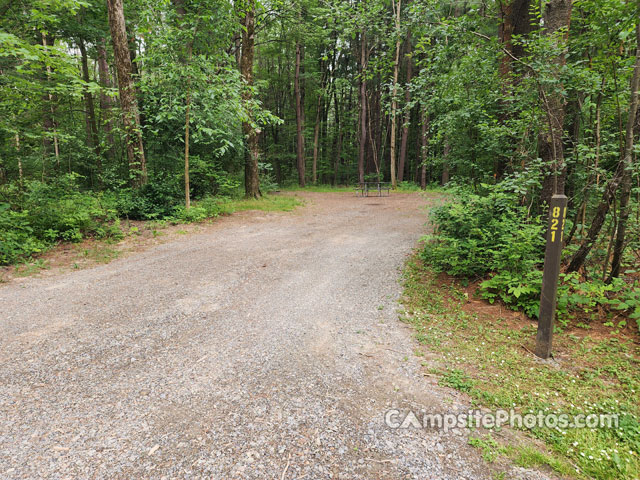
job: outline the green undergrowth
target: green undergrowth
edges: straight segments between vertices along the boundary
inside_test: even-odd
[[[424,245],[420,253],[422,260],[438,272],[445,272],[464,281],[480,280],[476,294],[492,303],[498,301],[533,318],[538,317],[544,255],[544,229],[540,216],[531,216],[529,207],[520,204],[511,192],[495,186],[484,185],[481,194],[459,187],[450,189],[451,194],[445,203],[432,209],[431,220],[434,227],[433,233],[423,238]],[[572,273],[560,275],[557,306],[559,327],[580,324],[588,328],[590,323],[602,323],[615,330],[630,328],[640,329],[640,287],[634,269],[625,267],[623,276],[607,282],[590,267],[585,274]],[[629,248],[625,257],[629,265],[633,264],[632,252]],[[575,246],[570,244],[564,251],[568,255]]]
[[[477,313],[467,305],[467,295],[455,285],[442,282],[436,273],[425,268],[418,257],[414,257],[407,263],[404,273],[404,294],[402,320],[414,326],[416,339],[439,358],[426,364],[439,378],[439,383],[467,393],[475,407],[513,409],[522,414],[541,411],[572,414],[613,413],[620,415],[618,429],[560,429],[538,428],[526,430],[526,434],[545,443],[546,452],[530,444],[525,449],[506,444],[494,448],[484,444],[495,440],[474,440],[477,447],[491,450],[487,457],[503,455],[522,465],[546,465],[560,474],[580,478],[609,479],[636,479],[640,477],[640,406],[638,401],[640,389],[640,350],[636,339],[612,333],[605,336],[590,336],[568,331],[558,332],[554,339],[554,353],[558,362],[542,362],[531,353],[535,343],[536,325],[533,321],[507,319],[501,316],[497,307],[490,313]]]
[[[205,197],[194,201],[188,210],[176,201],[176,194],[166,185],[150,184],[134,192],[128,189],[117,191],[93,192],[78,189],[78,175],[68,175],[49,183],[34,181],[4,186],[0,191],[0,265],[21,265],[15,273],[38,271],[36,267],[28,267],[24,265],[35,265],[38,256],[59,243],[76,243],[89,238],[112,244],[128,235],[139,234],[137,226],[131,229],[123,227],[122,220],[145,220],[156,236],[161,225],[199,222],[240,211],[252,210],[271,211],[290,211],[304,203],[294,195],[267,195],[257,199],[236,198],[227,196]]]

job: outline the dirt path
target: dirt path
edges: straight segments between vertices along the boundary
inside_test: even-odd
[[[490,479],[495,468],[482,461],[478,451],[467,446],[466,432],[445,433],[428,430],[391,430],[383,424],[384,412],[394,405],[442,413],[465,406],[456,393],[439,387],[423,376],[410,331],[397,320],[398,276],[401,265],[425,229],[425,200],[417,195],[400,194],[385,198],[356,198],[347,194],[305,194],[310,204],[291,214],[247,213],[219,221],[200,232],[97,268],[0,287],[0,478],[45,478],[384,479]],[[505,478],[542,478],[537,474],[512,468]]]

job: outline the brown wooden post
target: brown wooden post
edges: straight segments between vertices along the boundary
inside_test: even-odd
[[[563,234],[567,209],[567,197],[563,195],[553,195],[550,202],[549,219],[544,265],[536,347],[535,354],[546,360],[551,354],[556,303],[557,289],[563,241]]]

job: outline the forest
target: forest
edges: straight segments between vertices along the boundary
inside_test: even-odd
[[[444,186],[450,201],[431,214],[438,233],[428,238],[421,256],[437,269],[468,279],[484,279],[479,292],[490,301],[500,300],[535,317],[540,290],[546,208],[553,193],[565,193],[569,199],[559,309],[629,311],[632,319],[640,317],[640,301],[636,267],[640,256],[640,171],[637,160],[640,19],[638,3],[618,0],[479,1],[413,0],[340,0],[260,1],[182,0],[163,1],[2,0],[0,16],[0,265],[28,259],[61,241],[77,241],[85,237],[118,237],[120,218],[195,221],[218,213],[223,199],[240,195],[256,198],[276,189],[322,185],[347,186],[370,180],[390,182],[393,189],[414,190]]]
[[[312,468],[323,463],[332,478],[433,478],[453,454],[449,478],[515,478],[499,458],[566,478],[638,479],[640,468],[639,340],[640,330],[640,0],[76,0],[0,0],[0,285],[0,325],[5,357],[0,405],[5,423],[0,469],[7,478],[79,478],[115,476],[192,478],[325,478]],[[620,413],[620,428],[533,428],[534,445],[496,431],[451,436],[446,441],[429,430],[405,431],[402,437],[358,423],[350,407],[396,405],[405,394],[409,403],[450,410],[463,396],[471,407],[584,414]],[[10,283],[4,275],[44,265],[46,254],[92,242],[124,243],[150,224],[147,254],[71,275]],[[568,197],[568,209],[559,231],[562,250],[556,308],[554,358],[541,360],[532,351],[540,305],[550,200],[557,194]],[[299,215],[224,219],[182,242],[177,236],[232,211],[237,201],[247,210],[266,201],[290,210],[309,199],[318,202]],[[353,191],[364,182],[385,182],[391,191],[387,198],[361,199]],[[480,457],[493,467],[492,477],[459,472],[458,456],[476,468]],[[177,227],[160,248],[154,243],[159,225]],[[238,474],[241,461],[247,469],[265,467],[254,477]],[[272,405],[289,416],[272,425]],[[412,327],[411,335],[399,330],[398,318]]]

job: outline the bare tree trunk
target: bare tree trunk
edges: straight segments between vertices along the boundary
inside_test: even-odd
[[[114,51],[114,57],[118,79],[121,109],[126,140],[126,146],[130,172],[131,185],[135,188],[147,183],[147,172],[140,123],[140,117],[132,75],[132,66],[127,37],[122,0],[107,0],[109,22]]]
[[[185,134],[184,138],[185,148],[184,160],[185,174],[185,207],[188,211],[190,208],[190,190],[189,167],[190,134],[190,121],[191,99],[191,77],[189,76],[187,80],[186,105],[185,118]],[[189,58],[191,57],[191,47],[190,45]]]
[[[422,190],[426,190],[426,174],[427,168],[426,168],[428,156],[428,139],[429,117],[425,106],[421,106],[421,131],[420,156],[421,162],[420,173],[420,186]]]
[[[396,34],[397,36],[395,50],[392,91],[391,112],[391,127],[390,150],[390,169],[392,188],[397,189],[396,159],[396,122],[397,100],[397,86],[399,70],[401,41],[400,36],[400,26],[401,0],[396,1],[392,0],[392,5],[394,12]]]
[[[316,112],[316,118],[314,128],[313,156],[312,169],[312,180],[313,184],[317,184],[317,165],[319,145],[320,130],[323,111],[324,90],[326,85],[326,79],[327,73],[324,67],[324,62],[320,61],[320,67],[322,71],[322,75],[320,85],[321,93],[318,97]]]
[[[411,115],[411,111],[407,110],[404,120],[402,129],[402,133],[397,175],[398,179],[398,183],[404,181],[405,160],[406,161],[407,146],[409,131],[409,126]],[[411,41],[409,35],[407,37],[407,65],[406,76],[405,99],[405,105],[408,105],[410,101],[410,84],[412,80],[412,68],[413,60],[411,56]]]
[[[445,138],[445,141],[443,153],[443,166],[441,184],[445,185],[450,181],[449,163],[450,145],[448,139]]]
[[[46,95],[48,107],[48,112],[45,112],[44,117],[44,126],[45,132],[52,132],[53,136],[53,144],[57,167],[59,170],[60,162],[59,143],[55,119],[54,96],[51,92]],[[46,35],[42,32],[41,37],[43,47],[54,46],[54,41],[53,37],[48,40]],[[51,142],[46,134],[45,135],[43,143],[45,148],[45,157],[48,153],[48,149]],[[51,68],[48,64],[46,67],[46,72],[47,82],[50,82],[51,72]],[[44,178],[45,166],[43,160],[43,180]]]
[[[603,225],[610,207],[614,200],[618,188],[622,183],[622,193],[621,200],[627,194],[625,189],[630,187],[630,178],[626,177],[631,175],[631,169],[633,154],[635,120],[638,109],[640,81],[640,21],[636,27],[638,43],[636,51],[636,60],[630,87],[631,92],[629,113],[626,128],[624,154],[618,164],[616,171],[611,179],[607,184],[601,201],[597,209],[588,232],[585,238],[571,260],[567,270],[569,272],[577,271],[584,263],[586,258],[596,241]],[[610,277],[614,277],[619,274],[620,264],[624,247],[625,228],[628,217],[628,197],[625,206],[626,211],[623,218],[622,207],[619,221],[617,238],[614,250],[614,258],[612,262],[612,269]],[[624,228],[620,223],[624,221]],[[621,226],[623,230],[620,235]],[[628,186],[624,185],[628,181]]]
[[[622,160],[623,164],[619,210],[619,216],[617,232],[613,253],[609,280],[619,276],[622,259],[625,247],[625,239],[628,220],[630,212],[629,205],[632,183],[634,128],[638,106],[638,99],[640,84],[640,21],[637,22],[636,29],[636,37],[637,41],[636,50],[636,60],[630,88],[631,92],[630,107],[626,130],[624,156]],[[637,12],[640,14],[640,7]]]
[[[337,88],[334,88],[333,95],[335,115],[335,122],[334,126],[335,128],[333,140],[333,146],[332,150],[334,161],[334,165],[333,186],[338,185],[338,181],[339,169],[342,146],[342,133],[340,123],[340,114]]]
[[[111,114],[112,101],[110,97],[101,90],[100,97],[100,108],[103,118],[102,122],[108,146],[108,155],[111,159],[115,158],[115,142],[112,131],[113,129],[113,122]],[[110,88],[111,84],[105,43],[104,39],[101,39],[97,46],[98,58],[98,72],[100,85],[104,88]]]
[[[255,0],[248,0],[247,7],[243,21],[242,47],[241,62],[241,74],[246,85],[243,90],[242,97],[246,108],[249,109],[249,105],[252,98],[251,88],[253,84],[253,70],[255,43]],[[259,181],[258,162],[259,155],[258,132],[253,128],[251,119],[243,121],[242,126],[243,132],[246,139],[245,160],[245,196],[248,198],[257,198],[261,196]]]
[[[502,124],[506,124],[510,116],[510,99],[512,95],[512,88],[519,78],[513,75],[513,58],[520,58],[526,54],[521,44],[514,45],[513,35],[525,36],[534,30],[535,24],[530,8],[531,0],[503,0],[498,2],[500,19],[498,37],[504,51],[499,66],[499,73],[501,80],[501,89],[502,93],[501,108],[499,119]],[[515,150],[504,155],[496,156],[494,160],[494,179],[499,180],[504,174],[513,156]]]
[[[552,194],[563,193],[566,176],[566,168],[564,164],[564,156],[562,136],[565,113],[563,96],[556,89],[552,92],[545,92],[544,88],[540,86],[540,92],[546,119],[538,137],[538,145],[539,155],[544,163],[543,171],[544,175],[541,197],[542,202],[549,205]],[[562,40],[558,40],[563,45],[567,39],[572,4],[572,0],[550,0],[546,5],[543,12],[544,32],[547,36],[557,35],[558,30],[566,29]],[[565,64],[565,56],[563,52],[555,58],[554,75],[559,78],[560,71]]]
[[[190,183],[189,172],[190,134],[191,91],[191,75],[187,72],[187,79],[185,103],[185,126],[184,143],[185,147],[184,158],[184,180],[185,206],[186,210],[190,210]],[[193,48],[193,40],[189,40],[187,46],[187,55],[179,54],[179,60],[183,67],[188,69],[191,61]],[[184,0],[173,0],[179,20],[183,20],[186,13],[184,4]],[[181,23],[176,26],[182,28]]]
[[[98,173],[102,171],[100,144],[98,134],[93,97],[86,86],[83,92],[86,108],[85,115],[87,135],[87,142],[90,147],[95,149]],[[90,79],[88,67],[88,59],[85,45],[83,39],[78,39],[78,45],[81,55],[82,74],[84,82],[89,83]]]
[[[297,160],[298,180],[301,187],[305,187],[305,153],[304,149],[303,122],[303,107],[300,84],[300,73],[302,57],[302,47],[298,41],[296,44],[296,59],[294,83],[296,106],[296,150]]]
[[[18,166],[19,180],[21,184],[23,180],[23,170],[20,152],[20,140],[19,133],[15,133],[15,147],[17,155]]]
[[[364,181],[364,173],[365,157],[367,138],[367,105],[366,90],[367,86],[366,77],[366,63],[367,59],[366,50],[366,31],[362,30],[361,39],[360,66],[360,82],[359,97],[360,105],[359,124],[360,133],[358,163],[358,181],[362,184]]]

